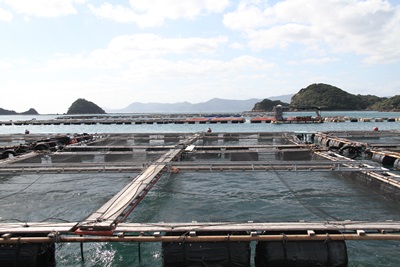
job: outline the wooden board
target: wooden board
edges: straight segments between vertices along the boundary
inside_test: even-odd
[[[141,193],[154,178],[162,171],[165,166],[163,165],[150,165],[144,172],[137,176],[136,176],[134,180],[126,186],[118,193],[95,212],[88,217],[84,222],[80,223],[80,226],[110,227],[115,221],[124,211],[133,200],[141,194]]]

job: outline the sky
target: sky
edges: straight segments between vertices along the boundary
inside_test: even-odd
[[[0,108],[22,112],[34,107],[40,114],[61,114],[66,112],[71,104],[80,97],[91,101],[105,109],[122,109],[134,102],[148,102],[170,103],[183,102],[198,103],[217,98],[241,100],[255,98],[263,99],[274,96],[293,94],[313,83],[326,83],[340,88],[352,94],[369,94],[385,97],[398,95],[400,86],[400,0],[287,0],[279,1],[257,0],[31,0],[0,0]]]

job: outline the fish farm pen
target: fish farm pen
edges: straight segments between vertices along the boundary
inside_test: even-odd
[[[294,116],[286,118],[279,122],[271,112],[245,112],[240,114],[209,114],[205,115],[199,114],[146,114],[109,116],[111,115],[66,115],[49,119],[42,119],[38,120],[34,119],[10,120],[0,120],[0,126],[32,126],[55,125],[150,125],[157,124],[159,125],[168,124],[242,124],[247,121],[250,123],[271,123],[300,124],[332,122],[396,122],[400,121],[400,117],[359,117],[361,118],[346,116],[332,116],[316,119],[311,116]]]
[[[20,134],[0,135],[0,181],[1,185],[0,242],[0,266],[75,266],[88,261],[93,261],[88,266],[346,266],[369,266],[365,264],[358,265],[361,258],[369,259],[371,266],[389,266],[385,260],[391,254],[393,266],[400,264],[400,174],[400,131],[276,132],[120,133],[84,134],[72,136],[51,134]]]

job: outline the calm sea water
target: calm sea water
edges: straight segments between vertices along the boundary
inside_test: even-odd
[[[224,221],[243,222],[251,220],[257,222],[297,221],[354,220],[400,220],[400,205],[386,199],[377,193],[340,177],[336,173],[316,172],[311,173],[293,172],[183,173],[164,175],[152,190],[128,218],[129,222],[189,222],[193,221],[206,222]],[[58,174],[0,175],[0,198],[1,202],[0,221],[78,221],[84,219],[128,183],[136,174],[116,174],[76,174],[72,175]],[[57,246],[57,266],[162,266],[161,245],[156,243],[130,244],[89,243],[84,245],[85,262],[81,262],[81,258],[79,244],[61,244]],[[23,133],[27,126],[32,133],[87,133],[200,132],[210,125],[156,125],[134,125],[0,126],[0,133]],[[211,126],[214,132],[255,132],[361,130],[368,131],[377,126],[382,130],[400,130],[400,122],[336,123],[293,125],[253,124],[248,122],[243,124],[215,124]],[[346,242],[349,256],[349,266],[400,266],[400,242],[358,241]],[[377,117],[400,117],[400,113],[356,112],[334,112],[322,114],[326,116]],[[0,116],[0,120],[31,120],[31,116]],[[57,116],[38,116],[37,119],[46,119]],[[298,115],[314,115],[303,112]],[[254,244],[252,244],[252,252],[254,257]]]

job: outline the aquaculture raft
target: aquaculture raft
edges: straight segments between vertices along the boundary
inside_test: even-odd
[[[0,164],[0,173],[6,174],[41,173],[68,174],[73,175],[77,173],[137,173],[131,181],[114,196],[82,221],[67,223],[46,222],[0,223],[0,244],[11,246],[15,244],[52,244],[66,242],[162,242],[167,255],[172,250],[187,250],[187,247],[168,247],[169,243],[200,243],[213,249],[214,243],[239,242],[259,242],[258,260],[263,261],[267,244],[261,242],[297,242],[300,247],[303,241],[316,241],[322,247],[326,240],[340,241],[351,240],[400,240],[400,222],[372,221],[274,222],[238,222],[142,223],[127,223],[126,219],[135,209],[140,202],[165,173],[204,172],[212,173],[219,172],[336,172],[360,182],[369,181],[373,188],[388,197],[400,202],[397,196],[400,188],[399,176],[380,165],[373,164],[372,158],[359,160],[347,157],[342,149],[346,145],[359,149],[358,158],[378,154],[379,145],[355,141],[354,138],[370,137],[370,132],[300,133],[291,132],[277,133],[254,133],[230,133],[106,134],[96,135],[89,141],[67,145],[60,150],[32,152],[2,160]],[[399,137],[399,131],[373,133],[375,137]],[[385,151],[396,150],[395,144],[383,144]],[[91,162],[78,160],[82,157],[97,159]],[[1,136],[0,140],[12,139],[14,136]],[[143,155],[144,160],[139,157],[132,161],[134,155]],[[208,157],[226,160],[203,160]],[[244,244],[244,251],[249,248]],[[320,160],[314,161],[315,156]],[[341,249],[344,262],[344,253]]]
[[[172,114],[168,115],[162,115],[150,116],[146,115],[138,116],[102,116],[67,116],[46,120],[38,120],[34,119],[30,120],[8,121],[0,121],[0,126],[23,125],[98,125],[110,125],[112,124],[121,125],[159,124],[223,124],[227,123],[238,124],[246,122],[245,118],[239,115],[229,115],[223,116],[217,115],[213,115],[198,117],[192,115],[176,114]]]
[[[131,125],[174,124],[241,124],[246,122],[253,123],[266,123],[297,124],[309,124],[327,122],[332,122],[336,123],[343,122],[398,122],[400,118],[354,118],[341,116],[335,117],[324,117],[298,116],[290,117],[279,120],[267,113],[249,112],[245,112],[241,114],[212,114],[206,115],[184,114],[172,114],[134,115],[108,116],[102,115],[94,116],[90,115],[70,116],[63,116],[53,119],[44,119],[16,120],[0,121],[0,126],[19,126],[58,125]],[[249,116],[250,120],[246,120]]]

